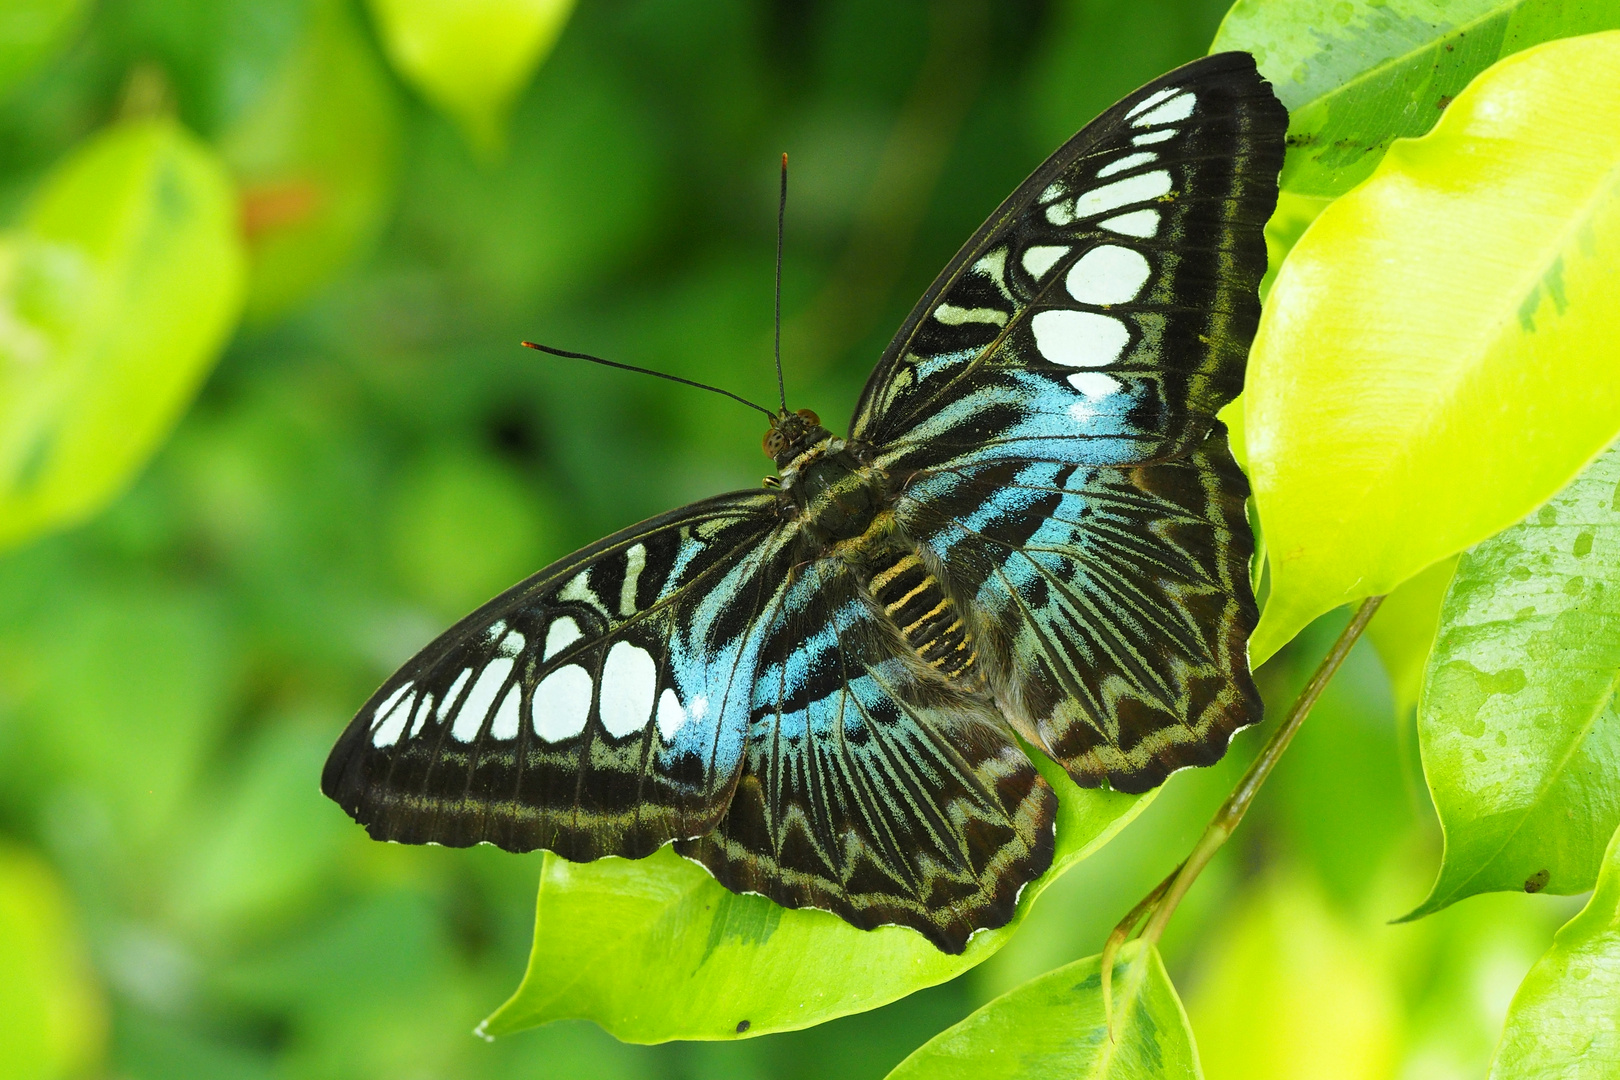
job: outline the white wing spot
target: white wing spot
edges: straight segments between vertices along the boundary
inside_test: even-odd
[[[1068,383],[1092,402],[1100,401],[1118,392],[1122,384],[1111,376],[1100,372],[1088,371],[1074,373],[1067,377]]]
[[[1008,248],[1004,245],[985,254],[973,264],[973,270],[989,278],[1003,296],[1011,301],[1012,297],[1005,280],[1005,266]]]
[[[1101,245],[1085,253],[1070,269],[1066,279],[1067,290],[1078,303],[1094,305],[1110,305],[1128,302],[1136,297],[1151,275],[1151,266],[1142,254],[1132,249],[1115,245]]]
[[[1031,326],[1040,354],[1051,363],[1073,367],[1101,367],[1116,361],[1129,341],[1129,331],[1121,321],[1110,316],[1091,312],[1048,310],[1036,314],[1031,321]]]
[[[659,697],[656,716],[657,725],[663,740],[667,743],[671,741],[676,733],[686,722],[686,715],[673,688],[666,687]]]
[[[1127,112],[1127,119],[1165,100],[1179,91],[1179,87],[1168,87],[1160,90],[1144,99]]]
[[[584,729],[590,710],[592,691],[592,679],[585,669],[577,665],[567,665],[549,674],[536,688],[532,701],[532,723],[535,734],[541,739],[553,743],[579,735]]]
[[[1122,206],[1157,198],[1169,193],[1172,185],[1170,173],[1162,169],[1144,173],[1088,190],[1077,197],[1074,213],[1075,218],[1084,218],[1107,212]]]
[[[522,652],[526,645],[526,637],[521,633],[513,629],[500,641],[497,651],[499,655],[507,657],[515,657]]]
[[[646,563],[646,550],[643,544],[637,543],[627,550],[625,570],[619,601],[619,611],[621,616],[628,617],[634,614],[636,610],[635,598],[638,581]]]
[[[1148,151],[1142,151],[1125,156],[1098,170],[1096,174],[1098,178],[1105,178],[1157,160],[1157,153]]]
[[[644,727],[651,716],[656,690],[657,665],[647,651],[627,641],[620,641],[610,649],[603,668],[599,712],[602,723],[609,735],[619,738]]]
[[[432,694],[425,694],[422,699],[409,732],[409,737],[414,738],[420,732],[434,707],[434,700]]]
[[[374,723],[382,718],[385,714],[389,712],[398,701],[413,685],[413,681],[407,680],[394,690],[377,708],[374,713]]]
[[[1142,115],[1133,121],[1133,126],[1145,127],[1178,122],[1187,119],[1192,113],[1196,104],[1196,94],[1187,92],[1173,98],[1149,112]]]
[[[1065,188],[1062,184],[1054,182],[1044,189],[1037,201],[1043,203],[1050,202],[1065,197],[1067,192]]]
[[[961,325],[965,323],[985,323],[1003,327],[1008,320],[1008,314],[995,309],[985,308],[962,308],[947,304],[942,304],[934,311],[934,318],[941,323],[947,325]]]
[[[1150,238],[1156,236],[1160,222],[1160,216],[1157,210],[1144,209],[1105,219],[1099,222],[1100,227],[1119,234],[1142,238]]]
[[[692,699],[689,709],[689,716],[696,721],[700,721],[708,715],[709,701],[706,695],[699,694]]]
[[[576,621],[571,617],[562,617],[553,622],[548,630],[545,642],[543,659],[549,659],[572,643],[581,639],[583,635]]]
[[[608,613],[598,596],[589,586],[589,569],[582,571],[569,581],[557,595],[558,600],[581,602],[588,605],[605,615]]]
[[[1146,133],[1133,137],[1132,144],[1138,146],[1152,145],[1167,141],[1173,138],[1178,134],[1178,129],[1170,128],[1159,131]]]
[[[472,674],[472,668],[464,668],[457,676],[447,691],[439,706],[438,714],[435,718],[435,722],[442,722],[454,703],[460,691]]]
[[[403,693],[414,684],[407,682],[384,702],[384,706],[391,706],[385,713],[382,705],[377,711],[381,716],[381,721],[375,729],[372,740],[374,748],[383,748],[393,745],[399,738],[410,716],[411,706],[416,698],[415,694]]]
[[[511,659],[502,657],[490,661],[476,679],[456,715],[451,731],[452,738],[464,743],[471,742],[479,731],[497,693],[505,682],[514,665]]]
[[[514,682],[502,698],[491,724],[491,735],[495,740],[508,741],[516,738],[519,726],[519,712],[521,696],[521,687]]]
[[[1067,255],[1070,249],[1065,246],[1032,246],[1025,251],[1021,259],[1023,268],[1038,282],[1053,265]]]
[[[1068,199],[1050,204],[1046,210],[1046,218],[1052,225],[1062,227],[1073,223],[1075,219],[1073,201]]]
[[[507,625],[504,619],[498,619],[486,629],[486,635],[490,641],[494,641],[500,637],[507,629]]]

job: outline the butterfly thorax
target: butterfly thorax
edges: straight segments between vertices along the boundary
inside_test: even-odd
[[[818,427],[815,439],[782,466],[781,496],[806,537],[812,557],[842,560],[858,578],[872,605],[911,648],[922,666],[932,673],[966,689],[980,684],[973,641],[963,616],[921,554],[916,543],[896,526],[890,477],[865,461],[849,444]]]
[[[884,475],[859,460],[844,441],[822,431],[823,436],[783,468],[781,486],[789,512],[822,554],[834,554],[836,549],[871,533],[888,500]]]

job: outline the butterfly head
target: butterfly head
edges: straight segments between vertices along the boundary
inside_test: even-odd
[[[829,434],[820,424],[819,415],[808,409],[801,409],[794,412],[783,410],[772,417],[771,424],[763,439],[763,450],[780,468],[784,468],[796,458]]]

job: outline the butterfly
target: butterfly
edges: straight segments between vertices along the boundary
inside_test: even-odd
[[[774,413],[763,446],[780,471],[774,487],[714,496],[625,529],[547,567],[458,622],[386,680],[343,732],[323,770],[322,789],[379,840],[549,850],[566,859],[642,858],[670,843],[732,890],[832,912],[855,926],[909,925],[946,952],[960,953],[975,930],[1007,924],[1022,888],[1051,865],[1057,798],[1024,747],[1048,756],[1080,785],[1143,793],[1179,768],[1216,762],[1234,731],[1261,718],[1245,645],[1258,617],[1248,575],[1254,544],[1244,511],[1248,489],[1215,413],[1240,392],[1267,258],[1262,229],[1275,206],[1287,116],[1247,53],[1210,55],[1157,79],[1110,108],[1047,159],[991,216],[935,279],[876,365],[842,439],[806,410]]]

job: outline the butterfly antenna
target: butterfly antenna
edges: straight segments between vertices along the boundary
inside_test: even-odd
[[[787,410],[781,352],[782,267],[788,175],[788,155],[784,152],[781,159],[781,166],[775,274],[775,362],[778,379],[781,408],[784,415]]]
[[[685,378],[645,368],[604,359],[593,355],[559,349],[525,340],[521,342],[522,346],[559,357],[579,359],[614,368],[648,375],[723,395],[763,413],[774,420],[776,416],[769,409],[727,390]]]

